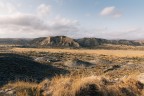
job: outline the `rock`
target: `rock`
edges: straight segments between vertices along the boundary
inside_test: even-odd
[[[141,73],[141,74],[137,76],[137,83],[136,84],[139,89],[144,89],[144,73]]]
[[[89,68],[96,66],[97,65],[86,61],[85,61],[77,59],[72,59],[74,60],[69,60],[65,62],[65,65],[69,67],[73,67],[82,68],[90,67]]]
[[[43,57],[37,57],[33,59],[35,60],[33,61],[44,62],[50,62],[48,63],[53,62],[59,62],[60,60],[56,58]]]
[[[144,84],[144,73],[140,73],[142,74],[138,75],[137,80],[143,84]]]
[[[105,73],[109,71],[117,70],[117,69],[122,67],[119,65],[114,65],[108,68],[109,69],[104,70],[104,74]]]
[[[13,88],[8,88],[6,89],[0,89],[0,96],[15,96],[15,94],[16,90]]]

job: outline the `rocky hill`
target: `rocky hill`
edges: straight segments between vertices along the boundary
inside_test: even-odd
[[[100,45],[107,44],[121,45],[139,46],[140,46],[144,45],[142,43],[130,40],[110,40],[98,38],[80,38],[82,39],[77,39],[74,41],[78,42],[81,47],[86,47],[91,48],[96,47]]]
[[[63,36],[50,36],[48,37],[43,37],[32,39],[22,39],[18,38],[20,39],[12,38],[1,38],[0,40],[0,44],[6,44],[15,45],[19,45],[31,47],[45,47],[43,48],[52,47],[69,48],[96,48],[98,46],[106,44],[119,45],[137,46],[142,46],[144,45],[144,41],[140,40],[142,41],[126,40],[110,40],[99,38],[86,38],[74,39],[69,37]]]
[[[80,47],[78,43],[73,39],[65,36],[56,36],[54,37],[47,37],[37,38],[35,39],[30,42],[30,45],[36,47],[69,47],[76,48]]]
[[[98,38],[85,38],[77,39],[73,39],[69,37],[63,36],[57,36],[53,37],[43,37],[34,39],[30,42],[30,46],[35,47],[60,47],[75,48],[94,48],[100,45],[107,44],[122,45],[138,46],[142,46],[143,44],[139,42],[131,40],[110,40]]]
[[[142,45],[144,45],[144,40],[135,40],[135,42],[137,42],[141,44]]]
[[[108,40],[104,39],[92,38],[80,38],[82,39],[77,39],[74,41],[78,42],[81,47],[95,47],[101,45],[105,43],[108,43]]]
[[[120,45],[125,45],[138,46],[142,46],[142,43],[131,40],[106,40],[109,41],[105,43]]]

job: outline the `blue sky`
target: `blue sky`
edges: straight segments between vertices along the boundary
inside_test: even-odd
[[[144,1],[142,0],[0,0],[0,38],[30,38],[50,36],[60,35],[64,35],[75,38],[90,37],[102,38],[111,39],[144,39],[144,27],[143,29],[144,21],[144,12],[143,14],[144,5],[143,7]]]

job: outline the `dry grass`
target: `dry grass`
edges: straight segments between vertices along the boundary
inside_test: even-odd
[[[69,53],[80,54],[84,54],[99,55],[107,55],[111,56],[110,55],[114,56],[123,57],[140,57],[144,56],[144,51],[134,50],[107,50],[101,49],[103,50],[97,49],[96,50],[90,49],[55,49],[41,48],[14,48],[10,50],[13,50],[11,51],[23,53],[24,52],[44,52],[59,53]]]
[[[77,76],[79,77],[59,77],[55,78],[50,82],[46,85],[51,86],[47,88],[48,89],[44,91],[44,95],[47,96],[143,96],[143,90],[138,86],[141,86],[141,84],[136,80],[134,76],[129,76],[131,77],[124,78],[118,82],[112,81],[106,78],[97,76],[81,77]],[[47,83],[40,83],[45,85]]]
[[[105,45],[101,45],[96,48],[100,49],[104,49],[115,50],[144,50],[144,46],[137,46],[125,45],[121,45],[107,44],[103,44]]]
[[[13,47],[20,46],[22,45],[14,44],[0,44],[0,47]]]
[[[5,86],[3,88],[11,87],[18,88],[20,87],[21,89],[26,88],[31,88],[32,87],[33,88],[37,86],[37,83],[31,82],[17,81],[16,83],[10,82]]]
[[[58,76],[54,78],[51,80],[45,80],[39,84],[38,85],[34,83],[21,82],[11,83],[5,86],[4,88],[12,86],[11,87],[17,88],[19,89],[16,93],[17,95],[15,96],[144,96],[144,88],[143,90],[144,84],[138,81],[137,79],[137,75],[132,75],[127,77],[122,78],[117,81],[115,80],[111,80],[110,78],[106,78],[103,76],[91,76],[87,77],[79,76]],[[27,91],[21,91],[19,90],[24,88],[25,89],[30,89]]]
[[[17,96],[39,96],[40,94],[40,92],[37,88],[38,84],[33,82],[28,82],[18,81],[14,83],[13,81],[13,83],[11,82],[6,85],[1,89],[4,90],[8,90],[12,92],[12,94],[15,94]]]

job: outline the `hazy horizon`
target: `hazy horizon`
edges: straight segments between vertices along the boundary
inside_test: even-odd
[[[109,0],[109,2],[105,0],[89,0],[91,1],[85,0],[0,0],[0,38],[33,38],[51,36],[57,36],[62,35],[74,38],[93,37],[97,38],[112,39],[116,39],[139,40],[143,40],[144,38],[144,31],[143,24],[144,26],[144,21],[142,18],[144,17],[143,8],[144,1],[140,0],[139,1],[133,0],[125,0],[127,1],[121,0]]]

